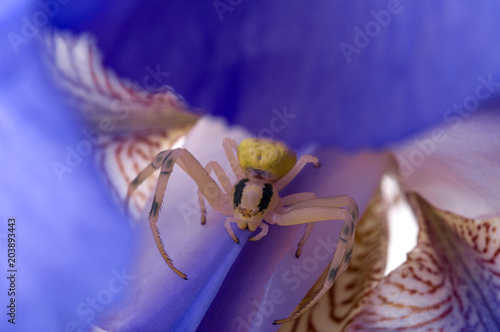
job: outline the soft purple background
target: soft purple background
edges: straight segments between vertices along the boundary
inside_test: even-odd
[[[451,1],[316,1],[312,2],[286,1],[242,1],[231,11],[225,12],[221,21],[211,1],[128,1],[115,5],[110,1],[88,3],[70,2],[52,19],[59,28],[94,32],[105,57],[104,61],[121,75],[142,83],[147,67],[170,73],[164,83],[174,86],[193,106],[202,108],[213,114],[223,115],[232,122],[244,125],[256,134],[268,127],[273,116],[272,109],[285,107],[297,116],[278,136],[295,146],[306,140],[353,149],[384,146],[430,125],[442,123],[444,111],[474,92],[479,76],[493,75],[495,81],[500,81],[500,42],[499,3],[494,1],[461,4]],[[369,44],[347,62],[340,48],[342,42],[354,45],[355,27],[362,29],[374,19],[371,11],[387,10],[388,6],[396,8],[397,14],[392,14],[389,23],[370,39]]]

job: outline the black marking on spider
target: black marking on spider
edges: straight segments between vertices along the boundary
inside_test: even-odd
[[[172,151],[171,151],[166,155],[168,156],[164,156],[161,154],[159,154],[156,158],[154,162],[161,165],[162,162],[171,155]],[[155,166],[153,162],[153,165],[151,165],[155,168],[157,168],[160,166]]]
[[[153,200],[152,207],[151,206],[150,216],[155,216],[155,218],[158,214],[160,207],[159,203],[155,200]]]
[[[351,229],[350,225],[345,225],[343,229],[343,234],[347,236],[349,236],[352,232],[351,233]]]
[[[271,184],[267,183],[264,186],[262,196],[258,206],[259,210],[259,212],[261,212],[267,209],[273,195],[273,188]]]
[[[349,264],[351,259],[353,248],[351,247],[349,251],[347,253],[344,258],[344,261],[348,264]]]
[[[166,159],[165,165],[167,168],[171,168],[175,160],[173,159],[168,159],[167,161]]]
[[[236,184],[235,189],[233,200],[234,207],[236,208],[240,205],[244,188],[245,188],[246,184],[249,180],[250,179],[246,178],[241,180]]]
[[[161,174],[167,174],[167,175],[171,173],[171,171],[167,171],[163,170],[162,169]]]
[[[328,277],[328,279],[332,281],[333,282],[338,271],[338,268],[334,268],[336,269],[333,269],[329,272]]]

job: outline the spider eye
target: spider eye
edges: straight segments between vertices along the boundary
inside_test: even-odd
[[[255,173],[255,170],[263,172],[259,174],[264,174],[266,179],[270,180],[274,179],[275,180],[279,179],[288,173],[292,169],[296,162],[297,158],[295,152],[288,148],[284,143],[268,139],[248,138],[241,142],[237,152],[240,165],[247,174],[251,173]]]

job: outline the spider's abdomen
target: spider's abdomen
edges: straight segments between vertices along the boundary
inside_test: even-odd
[[[243,141],[239,144],[237,152],[240,165],[246,174],[250,177],[262,179],[273,182],[279,179],[288,173],[292,169],[296,162],[297,158],[295,152],[287,147],[284,143],[268,139],[248,138]]]
[[[278,196],[272,184],[252,181],[247,178],[239,181],[234,187],[233,199],[234,213],[234,217],[237,219],[249,222],[254,221],[260,221],[266,212],[270,207],[274,208],[276,205]]]

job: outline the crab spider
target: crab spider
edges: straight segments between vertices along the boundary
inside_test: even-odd
[[[298,245],[296,257],[300,255],[302,248],[313,229],[315,222],[329,220],[342,220],[343,225],[334,255],[328,269],[323,287],[304,299],[287,319],[275,320],[273,324],[280,324],[296,318],[306,311],[326,293],[340,274],[348,267],[353,246],[355,229],[358,219],[358,210],[356,202],[348,196],[338,196],[318,198],[316,194],[309,192],[300,193],[279,197],[278,192],[286,186],[302,169],[308,163],[319,166],[318,158],[308,155],[303,156],[297,161],[296,154],[281,142],[265,139],[249,138],[237,145],[234,140],[227,138],[222,141],[226,156],[237,179],[233,185],[219,163],[211,160],[204,168],[188,150],[180,148],[160,152],[155,158],[129,185],[125,201],[126,207],[133,191],[157,169],[161,168],[149,216],[149,221],[156,244],[162,256],[170,268],[182,278],[187,279],[187,276],[176,268],[166,252],[156,225],[161,205],[170,175],[176,162],[197,184],[201,213],[201,223],[205,224],[206,218],[205,198],[212,208],[228,216],[225,220],[225,226],[231,238],[238,244],[239,240],[230,225],[235,222],[239,228],[253,232],[260,228],[260,232],[248,239],[255,242],[266,235],[269,228],[268,224],[284,226],[302,224],[307,224],[306,231]],[[213,171],[220,182],[221,188],[210,176]],[[233,150],[237,150],[236,157]]]

